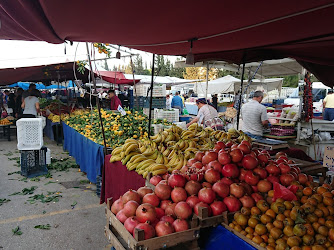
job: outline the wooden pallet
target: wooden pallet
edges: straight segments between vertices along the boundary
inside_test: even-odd
[[[249,244],[255,248],[260,250],[264,250],[266,249],[262,247],[246,237],[235,230],[227,225],[226,223],[222,223],[223,228],[224,227],[231,232]]]
[[[176,246],[181,244],[183,250],[188,249],[194,249],[198,248],[197,243],[199,236],[200,227],[195,227],[188,230],[150,239],[144,241],[144,231],[136,229],[135,238],[126,230],[124,226],[116,217],[110,210],[111,204],[111,199],[109,199],[107,203],[106,213],[107,219],[107,225],[105,228],[105,233],[110,243],[114,245],[116,249],[147,249],[147,250],[173,247],[174,250]]]

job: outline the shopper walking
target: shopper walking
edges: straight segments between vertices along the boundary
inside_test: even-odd
[[[182,114],[183,108],[183,102],[181,97],[179,95],[181,94],[178,92],[176,92],[176,94],[173,98],[171,103],[171,107],[174,108],[179,109],[179,114]]]
[[[22,118],[36,118],[37,115],[40,111],[39,101],[38,96],[39,98],[40,93],[38,90],[34,89],[30,91],[30,95],[23,100],[21,107],[24,109]]]

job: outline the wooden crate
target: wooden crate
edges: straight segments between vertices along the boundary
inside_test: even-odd
[[[328,169],[329,168],[325,167],[317,162],[310,162],[297,159],[293,158],[290,158],[296,162],[297,163],[292,165],[299,167],[302,173],[304,173],[310,175],[316,175],[321,174],[320,180],[320,184],[323,184],[327,177],[326,172],[327,174]]]
[[[114,245],[120,247],[115,249],[148,249],[146,250],[165,248],[173,247],[173,249],[178,245],[183,244],[182,249],[197,249],[197,241],[199,237],[199,227],[194,227],[188,230],[171,234],[165,236],[157,237],[146,240],[140,240],[144,238],[144,231],[136,229],[136,233],[135,238],[126,230],[124,226],[116,217],[110,210],[111,204],[111,199],[109,199],[107,203],[106,213],[107,219],[107,225],[105,228],[105,233],[110,243]],[[190,246],[190,248],[185,248],[185,246]]]
[[[231,232],[249,244],[255,248],[261,250],[266,250],[264,249],[266,248],[262,247],[246,237],[235,230],[227,225],[226,223],[222,223],[223,228],[224,227]]]
[[[227,211],[222,214],[222,215],[208,217],[208,209],[205,207],[199,207],[198,216],[195,214],[194,213],[192,221],[193,225],[197,225],[201,228],[214,227],[219,225],[224,222],[227,223],[228,223],[229,219],[229,214]]]

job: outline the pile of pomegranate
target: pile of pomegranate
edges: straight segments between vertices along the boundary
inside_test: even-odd
[[[277,182],[285,186],[289,186],[297,181],[302,185],[312,181],[311,177],[301,173],[299,167],[291,166],[295,163],[288,159],[286,154],[281,152],[277,153],[275,161],[271,159],[268,151],[264,150],[253,149],[248,141],[243,141],[239,144],[234,144],[232,141],[228,143],[217,142],[213,150],[205,152],[197,152],[194,158],[189,160],[181,170],[175,170],[170,174],[166,174],[162,176],[153,176],[149,182],[155,186],[154,190],[148,187],[141,187],[136,191],[130,190],[112,204],[111,210],[133,236],[136,228],[144,230],[146,239],[182,231],[189,229],[189,221],[194,213],[198,216],[200,207],[207,208],[209,216],[221,215],[225,211],[234,212],[238,211],[243,207],[250,208],[255,206],[258,201],[265,199],[265,195],[273,188],[273,183]]]

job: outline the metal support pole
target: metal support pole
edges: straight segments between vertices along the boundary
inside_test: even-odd
[[[132,70],[133,81],[134,91],[136,103],[133,108],[135,109],[135,107],[138,107],[138,98],[136,90],[136,83],[134,73],[134,67],[132,59],[132,54],[130,57],[131,70]]]
[[[243,66],[241,80],[240,93],[239,104],[237,112],[237,130],[239,129],[239,125],[240,111],[242,102],[243,92],[243,81],[245,70],[245,60],[243,60]]]
[[[151,84],[150,88],[151,88],[150,96],[149,117],[148,132],[149,136],[151,133],[151,125],[152,111],[151,113],[152,109],[153,90],[154,74],[155,58],[155,54],[153,54],[152,70],[151,75]]]
[[[96,97],[97,107],[99,115],[99,119],[102,132],[103,139],[104,145],[104,153],[106,156],[107,149],[105,135],[102,118],[101,113],[99,99],[97,95]],[[98,93],[97,92],[96,87],[96,81],[94,73],[92,67],[90,55],[89,50],[88,44],[86,41],[86,45],[88,60],[90,69],[93,82],[94,90],[94,94]]]
[[[205,98],[207,101],[208,97],[208,83],[209,69],[209,62],[207,62],[206,77],[206,89]]]

